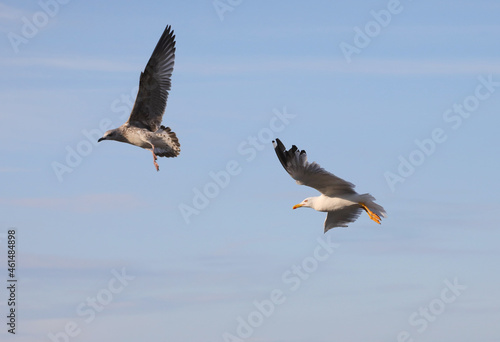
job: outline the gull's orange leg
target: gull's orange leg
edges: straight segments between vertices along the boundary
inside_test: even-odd
[[[380,220],[381,220],[379,216],[371,211],[365,204],[360,202],[359,204],[367,213],[370,218],[371,219],[377,223],[379,224],[381,223]]]
[[[156,168],[157,171],[159,171],[159,166],[157,162],[156,163],[157,158],[156,154],[154,152],[154,147],[152,144],[152,148],[151,151],[153,155],[154,159],[154,164]]]

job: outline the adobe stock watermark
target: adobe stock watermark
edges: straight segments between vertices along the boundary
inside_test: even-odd
[[[385,9],[377,10],[371,10],[370,15],[373,20],[371,20],[361,27],[357,26],[353,27],[354,35],[352,40],[352,44],[343,41],[338,45],[347,62],[351,64],[353,53],[358,55],[378,36],[379,36],[383,29],[389,26],[394,16],[401,13],[404,8],[399,0],[389,0]]]
[[[266,298],[260,300],[253,300],[254,309],[245,315],[236,317],[236,327],[234,332],[224,332],[222,338],[224,342],[241,342],[252,337],[256,329],[262,326],[267,318],[274,314],[276,308],[285,303],[288,297],[299,289],[303,283],[309,279],[313,273],[317,271],[321,263],[329,259],[339,246],[339,244],[334,243],[330,240],[331,234],[317,239],[317,244],[313,250],[312,254],[302,259],[300,263],[293,265],[283,272],[281,276],[282,287],[271,290]]]
[[[224,21],[224,17],[226,12],[233,12],[236,7],[240,6],[243,2],[243,0],[213,0],[212,4],[221,22]]]
[[[443,112],[442,116],[443,120],[448,126],[434,128],[426,138],[414,140],[416,147],[405,156],[398,156],[399,163],[395,171],[386,171],[384,174],[385,179],[392,192],[395,192],[397,184],[404,183],[406,179],[414,174],[417,168],[423,164],[427,159],[435,153],[439,145],[447,141],[448,137],[447,130],[456,130],[479,109],[481,103],[490,98],[499,86],[500,88],[500,82],[494,80],[491,74],[485,77],[481,75],[477,77],[478,82],[473,93],[458,103],[454,103],[450,108]]]
[[[202,186],[193,188],[193,196],[190,204],[182,202],[177,206],[187,225],[191,222],[193,216],[199,215],[203,210],[207,208],[212,200],[219,196],[222,190],[226,188],[232,179],[243,171],[243,163],[236,159],[232,159],[227,162],[223,169],[216,171],[210,171],[208,175],[210,180]],[[253,161],[256,157],[259,151],[263,150],[270,145],[276,134],[283,131],[290,123],[290,120],[296,117],[296,115],[288,113],[285,107],[280,111],[274,108],[273,115],[269,121],[268,126],[261,129],[254,135],[249,136],[237,146],[237,154],[245,159],[243,160],[248,163]]]
[[[407,330],[400,331],[397,335],[397,342],[414,342],[414,339],[415,333],[422,334],[427,330],[430,324],[436,321],[440,315],[444,314],[446,308],[457,300],[467,288],[467,286],[459,283],[456,276],[453,281],[453,282],[447,279],[444,280],[445,286],[441,291],[439,296],[429,301],[427,305],[422,306],[411,314],[408,319],[408,324],[416,330],[413,333]]]
[[[20,51],[20,47],[22,44],[26,44],[38,34],[40,30],[47,26],[51,19],[55,17],[59,12],[62,5],[66,5],[72,0],[41,0],[37,2],[40,10],[36,12],[29,18],[25,16],[21,17],[22,25],[20,33],[10,32],[6,35],[9,41],[13,50],[16,54]]]
[[[133,107],[136,95],[138,91],[138,85],[131,90],[130,94],[121,94],[120,97],[111,102],[110,108],[112,112],[120,115],[112,120],[108,117],[101,119],[97,127],[89,130],[83,129],[81,132],[83,137],[79,142],[72,146],[68,145],[65,148],[66,153],[63,161],[53,161],[51,164],[52,169],[59,182],[63,181],[66,174],[70,174],[83,162],[84,158],[90,155],[95,147],[99,145],[97,141],[104,133],[115,125],[121,125],[121,122],[127,120]]]
[[[83,318],[83,321],[88,325],[95,320],[97,313],[101,312],[112,302],[116,295],[120,294],[129,284],[129,282],[137,278],[126,273],[125,267],[123,267],[120,273],[114,269],[110,271],[113,276],[108,282],[106,287],[99,290],[94,297],[87,297],[85,301],[83,301],[77,305],[76,310],[77,316]],[[46,336],[53,342],[69,342],[73,338],[77,337],[82,331],[82,327],[76,321],[72,320],[67,322],[62,330],[55,333],[51,331]]]

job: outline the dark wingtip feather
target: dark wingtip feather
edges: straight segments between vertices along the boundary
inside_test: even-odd
[[[300,150],[296,145],[292,145],[292,146],[288,151],[286,148],[283,144],[279,139],[276,139],[276,142],[273,141],[274,148],[280,162],[286,171],[290,174],[291,174],[290,170],[288,169],[290,165],[290,161],[294,159],[296,156],[296,152],[299,151],[301,156],[307,152],[304,150]]]
[[[167,25],[159,40],[158,41],[156,46],[145,68],[152,67],[156,67],[156,63],[159,63],[161,59],[165,57],[164,55],[169,49],[174,56],[177,48],[175,46],[176,44],[174,31],[171,29],[171,25]]]
[[[283,144],[280,140],[281,139],[275,138],[277,139],[273,140],[273,145],[276,150],[277,146],[280,150],[286,150],[286,149]]]
[[[286,150],[286,148],[281,141],[277,138],[275,144],[273,140],[273,143],[276,154],[280,162],[287,172],[287,161],[289,158],[289,153],[291,153]]]

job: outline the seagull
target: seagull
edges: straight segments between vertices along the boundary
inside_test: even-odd
[[[324,232],[336,227],[347,227],[348,223],[353,222],[358,218],[362,210],[366,211],[370,218],[380,225],[381,216],[386,217],[386,213],[383,207],[374,202],[375,198],[369,194],[358,194],[354,189],[355,185],[340,178],[327,171],[315,162],[311,163],[307,162],[307,155],[305,150],[299,150],[294,144],[288,152],[286,148],[280,140],[276,139],[273,143],[274,148],[279,160],[285,169],[296,182],[297,184],[311,187],[319,191],[322,195],[315,197],[308,197],[292,208],[295,209],[302,207],[309,207],[318,211],[327,212],[327,216],[324,225]]]
[[[173,70],[175,55],[175,36],[169,24],[165,29],[156,46],[143,72],[141,72],[138,93],[128,121],[119,127],[108,131],[97,141],[113,140],[134,145],[152,151],[155,167],[158,172],[160,167],[156,161],[158,157],[177,157],[180,152],[180,144],[176,135],[170,128],[161,125],[162,117],[165,111],[168,92],[171,88],[171,77]]]

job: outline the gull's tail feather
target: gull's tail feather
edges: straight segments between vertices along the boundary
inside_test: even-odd
[[[179,155],[180,151],[180,144],[178,139],[175,133],[168,127],[161,126],[155,133],[162,137],[162,139],[165,144],[164,146],[159,146],[155,145],[155,154],[160,157],[175,157]]]
[[[378,223],[380,223],[381,217],[388,217],[384,208],[378,204],[374,202],[375,198],[371,195],[367,193],[365,194],[359,195],[359,203],[361,206],[368,214],[371,219]]]

